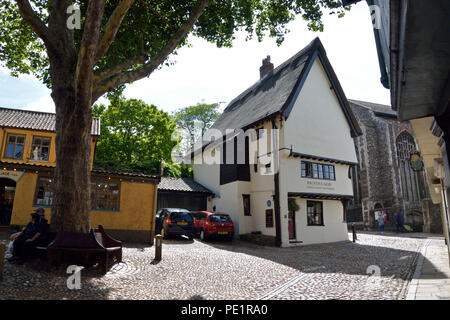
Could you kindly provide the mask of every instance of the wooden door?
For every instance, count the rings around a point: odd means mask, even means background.
[[[289,211],[288,218],[288,226],[289,236],[289,240],[296,240],[295,223],[295,211]]]

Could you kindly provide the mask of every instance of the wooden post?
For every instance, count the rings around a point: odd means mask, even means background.
[[[2,280],[3,269],[5,256],[6,248],[5,244],[0,244],[0,280]]]
[[[162,258],[162,239],[163,239],[161,235],[159,234],[155,236],[155,258],[153,258],[157,261],[160,261]]]

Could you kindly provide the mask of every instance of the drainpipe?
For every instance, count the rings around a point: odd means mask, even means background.
[[[280,248],[282,244],[281,237],[281,223],[280,202],[279,179],[279,164],[276,169],[276,173],[274,175],[274,185],[275,193],[274,198],[275,220],[276,236],[275,245]],[[275,145],[275,141],[277,141],[272,133],[272,147],[274,151],[274,165],[277,158],[279,162],[279,157],[278,146]],[[275,119],[272,119],[272,129],[277,129],[276,122],[275,124]]]
[[[161,178],[159,178],[159,180],[155,183],[154,184],[153,204],[152,216],[151,223],[151,228],[150,245],[153,245],[154,241],[155,233],[154,235],[155,229],[155,223],[157,207],[157,195],[158,185],[160,181]]]

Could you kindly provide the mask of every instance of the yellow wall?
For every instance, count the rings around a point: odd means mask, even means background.
[[[30,220],[30,214],[33,210],[32,204],[33,204],[38,174],[25,172],[24,174],[16,184],[15,197],[14,196],[13,210],[11,220],[11,225],[23,225],[27,224]],[[46,216],[48,217],[50,214],[50,209],[46,209]]]
[[[153,217],[153,197],[155,185],[149,183],[121,182],[120,207],[120,212],[102,211],[91,211],[91,226],[95,227],[99,224],[103,225],[105,229],[124,230],[151,230],[151,224]]]
[[[434,159],[442,157],[441,150],[438,144],[439,138],[435,136],[431,133],[430,128],[434,119],[433,117],[410,120],[416,139],[419,145],[427,174],[429,189],[432,200],[435,205],[442,202],[441,188],[440,184],[433,184],[434,173]]]
[[[91,210],[91,227],[96,227],[101,223],[105,229],[134,231],[133,230],[151,231],[152,229],[154,199],[154,192],[157,185],[150,183],[142,183],[122,181],[120,192],[120,211],[105,211]],[[13,207],[13,212],[11,220],[11,225],[26,225],[30,220],[30,214],[35,208],[33,205],[38,174],[26,172],[17,183]],[[46,218],[50,220],[51,208],[45,208],[46,214]]]
[[[7,128],[0,128],[0,137],[1,147],[0,160],[2,161],[22,163],[50,166],[55,166],[56,164],[55,139],[56,133],[52,132],[29,130],[8,128]],[[24,135],[25,137],[24,155],[22,160],[18,160],[5,157],[5,150],[7,143],[7,138],[8,134],[15,134]],[[32,145],[34,136],[44,137],[51,138],[49,161],[35,161],[31,160]],[[92,139],[91,160],[91,170],[92,168],[95,147],[96,143],[96,139],[94,138]]]

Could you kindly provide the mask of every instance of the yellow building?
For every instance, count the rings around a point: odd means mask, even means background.
[[[55,145],[55,114],[4,108],[0,108],[0,225],[24,225],[29,221],[31,212],[37,207],[45,208],[46,218],[50,219],[51,208],[52,204],[53,170],[56,164]],[[152,175],[111,172],[96,170],[91,170],[91,226],[95,227],[101,223],[110,235],[124,241],[152,243],[157,193],[157,188],[161,177]],[[92,144],[91,169],[96,144],[100,134],[100,120],[94,117],[91,130]]]

